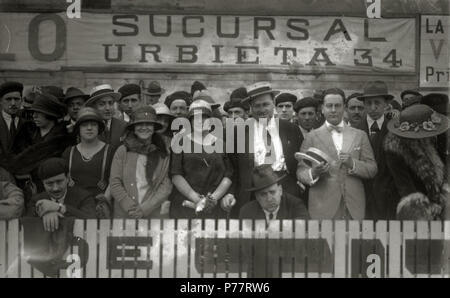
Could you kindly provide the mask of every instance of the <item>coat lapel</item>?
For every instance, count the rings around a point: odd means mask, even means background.
[[[318,135],[321,142],[323,143],[324,147],[323,149],[328,152],[329,155],[335,159],[337,159],[338,155],[330,132],[328,130],[326,126],[326,124],[324,124],[318,129],[319,131]]]
[[[0,138],[2,149],[3,147],[4,152],[8,152],[11,145],[11,139],[10,141],[9,131],[7,127],[6,123],[1,113],[0,114]]]
[[[350,149],[351,149],[355,140],[355,132],[346,125],[345,124],[343,131],[343,137],[342,152],[345,153],[350,153]]]

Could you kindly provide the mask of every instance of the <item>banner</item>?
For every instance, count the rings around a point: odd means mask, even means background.
[[[450,60],[449,43],[448,39],[450,35],[450,16],[436,16],[422,16],[421,19],[420,62],[420,87],[437,87],[448,88],[450,84],[450,79],[449,75],[450,69]]]
[[[118,15],[82,13],[80,19],[69,19],[64,13],[56,14],[0,13],[0,64],[2,69],[20,69],[24,70],[47,69],[55,70],[64,67],[127,67],[149,69],[185,70],[224,69],[233,68],[262,69],[292,71],[383,72],[394,73],[415,72],[415,18],[373,19],[346,17],[264,16],[160,15]]]

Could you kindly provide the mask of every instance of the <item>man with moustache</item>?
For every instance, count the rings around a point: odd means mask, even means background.
[[[356,127],[360,126],[364,116],[364,104],[356,97],[363,95],[362,93],[354,93],[347,97],[345,105],[346,109],[348,124],[352,127]]]
[[[20,82],[7,82],[0,85],[0,106],[1,110],[0,117],[0,159],[6,161],[11,153],[12,147],[17,134],[17,133],[25,121],[20,116],[20,111],[22,103],[22,96],[23,86]]]
[[[114,103],[120,99],[121,95],[119,92],[114,92],[113,88],[108,84],[105,84],[94,87],[92,91],[89,99],[85,105],[96,109],[102,117],[105,122],[105,129],[101,135],[100,134],[100,139],[105,142],[116,148],[120,145],[122,137],[125,131],[126,127],[126,123],[123,121],[114,117],[115,110]]]
[[[229,155],[235,170],[235,174],[233,178],[237,202],[234,210],[238,210],[252,198],[250,193],[246,191],[252,184],[252,172],[254,167],[266,164],[270,165],[275,173],[280,176],[287,175],[281,182],[284,191],[298,198],[300,191],[295,174],[297,163],[294,156],[295,152],[300,148],[301,141],[299,127],[286,120],[275,118],[274,113],[275,108],[274,97],[280,91],[273,90],[269,82],[258,82],[246,88],[248,97],[244,100],[243,104],[249,104],[251,109],[253,118],[249,119],[244,127],[237,125],[237,129],[245,129],[245,135],[243,139],[237,134],[234,135],[234,153]],[[242,152],[238,151],[239,147],[244,150]]]
[[[341,89],[333,88],[324,91],[323,113],[326,121],[321,127],[310,132],[306,137],[301,147],[301,152],[306,153],[312,148],[322,151],[329,157],[329,161],[325,162],[315,163],[311,167],[301,160],[298,164],[297,178],[303,183],[309,186],[309,213],[312,219],[349,219],[361,220],[365,218],[365,193],[362,179],[369,179],[374,177],[377,171],[377,167],[367,135],[360,130],[345,125],[343,121],[345,94]]]

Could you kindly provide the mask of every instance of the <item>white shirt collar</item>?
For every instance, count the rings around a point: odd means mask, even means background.
[[[378,125],[378,126],[380,130],[384,122],[384,121],[385,118],[383,114],[378,120],[376,120],[376,121]],[[368,114],[367,117],[367,122],[369,130],[370,130],[371,127],[375,121],[375,120],[373,120]]]
[[[3,110],[2,111],[2,115],[5,121],[10,122],[12,118],[11,119],[11,115],[7,113]]]
[[[277,209],[271,212],[268,211],[264,209],[263,210],[265,214],[266,220],[268,221],[270,217],[270,214],[273,214],[273,219],[276,219],[277,218],[277,214],[279,210],[280,206],[278,206]]]
[[[344,121],[343,120],[337,125],[336,126],[338,127],[342,127],[343,129],[344,125]],[[325,121],[326,126],[328,127],[332,125],[332,124],[327,121]]]

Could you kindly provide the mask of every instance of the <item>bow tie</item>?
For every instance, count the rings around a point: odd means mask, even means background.
[[[329,125],[327,128],[331,133],[334,130],[339,133],[342,133],[343,128],[338,126],[333,125]]]

